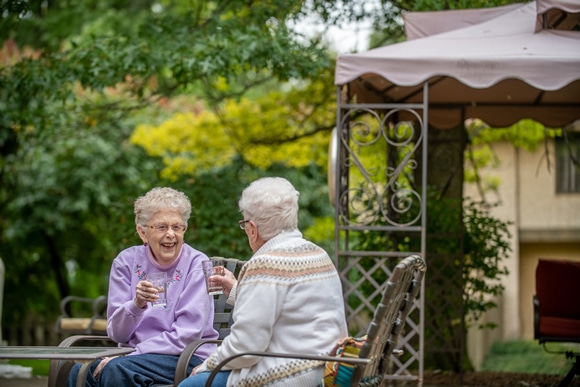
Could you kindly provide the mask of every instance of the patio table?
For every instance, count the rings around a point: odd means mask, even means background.
[[[78,387],[84,387],[87,375],[92,362],[102,357],[125,355],[134,351],[134,348],[120,347],[69,347],[47,346],[0,346],[0,359],[25,359],[48,360],[70,360],[82,362],[76,385]]]

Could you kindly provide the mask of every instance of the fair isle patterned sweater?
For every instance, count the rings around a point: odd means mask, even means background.
[[[328,354],[338,340],[347,335],[347,330],[340,279],[332,261],[323,249],[304,239],[299,230],[279,234],[260,248],[244,266],[239,274],[232,329],[230,334],[210,357],[204,363],[198,371],[211,370],[226,357],[242,352],[266,352],[316,354]],[[315,386],[322,381],[324,363],[308,360],[245,356],[238,358],[228,364],[223,370],[232,370],[227,385],[239,387],[262,386],[276,387],[281,386]]]

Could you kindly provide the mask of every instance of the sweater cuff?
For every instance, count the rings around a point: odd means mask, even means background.
[[[143,314],[148,307],[148,304],[146,304],[143,308],[139,308],[136,304],[134,299],[130,302],[129,311],[130,313],[134,315],[139,316]]]
[[[226,301],[227,304],[231,305],[235,305],[235,301],[237,292],[237,286],[238,282],[236,281],[232,287],[230,291],[229,295]]]

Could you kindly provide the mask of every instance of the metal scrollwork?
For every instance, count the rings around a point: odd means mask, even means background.
[[[403,226],[415,224],[421,217],[421,195],[414,187],[414,172],[417,168],[416,152],[422,141],[422,132],[416,130],[414,125],[408,121],[394,121],[398,113],[412,113],[420,123],[422,118],[414,111],[409,109],[393,109],[382,116],[376,111],[369,109],[351,109],[342,118],[341,127],[346,128],[339,133],[339,144],[343,157],[336,157],[335,162],[340,162],[341,180],[349,182],[341,190],[337,209],[342,224],[356,226],[380,225]]]

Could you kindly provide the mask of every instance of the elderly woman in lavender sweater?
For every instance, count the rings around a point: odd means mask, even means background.
[[[87,386],[108,386],[121,387],[172,384],[179,355],[190,342],[201,339],[216,339],[219,335],[213,328],[213,298],[207,294],[201,262],[209,260],[206,255],[184,243],[184,236],[191,211],[191,203],[185,194],[170,188],[155,188],[136,200],[134,206],[136,229],[144,245],[131,247],[123,251],[114,259],[110,273],[107,311],[108,319],[107,334],[121,346],[133,347],[136,351],[126,356],[101,359],[92,364],[87,380]],[[158,291],[147,279],[147,275],[154,272],[164,272],[167,276],[167,307],[152,307],[151,303],[159,298]],[[206,345],[198,350],[190,363],[190,369],[200,364],[216,347],[212,345]],[[69,375],[68,386],[75,386],[80,365],[75,365]]]

